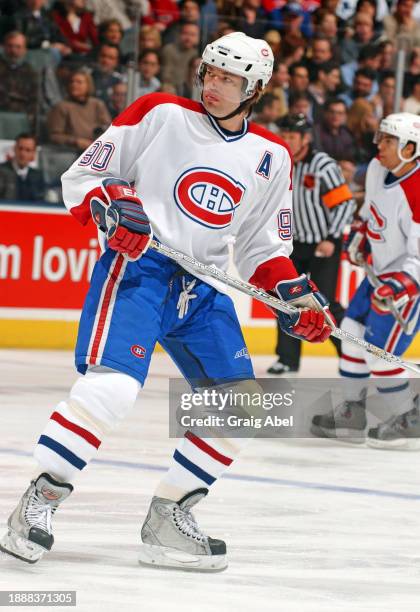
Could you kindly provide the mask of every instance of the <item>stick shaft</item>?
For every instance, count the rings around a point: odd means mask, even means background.
[[[291,315],[297,313],[298,309],[279,298],[275,297],[245,281],[232,277],[222,270],[213,265],[209,266],[198,261],[194,258],[162,244],[153,239],[149,247],[154,250],[181,264],[186,264],[200,274],[210,276],[229,286],[258,300],[276,309]],[[350,333],[335,327],[331,335],[335,337],[354,344],[384,360],[414,372],[420,375],[420,368],[413,364],[402,360],[398,357]]]

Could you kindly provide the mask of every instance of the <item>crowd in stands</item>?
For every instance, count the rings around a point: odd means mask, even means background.
[[[0,199],[41,200],[57,186],[59,173],[89,145],[125,107],[130,97],[130,74],[137,73],[131,98],[159,90],[199,100],[195,76],[202,49],[207,42],[235,30],[266,39],[273,51],[275,59],[273,78],[253,112],[253,119],[276,134],[280,117],[289,112],[303,112],[314,125],[313,145],[338,160],[351,183],[362,190],[365,167],[375,153],[372,137],[382,117],[394,109],[398,49],[405,50],[405,70],[400,110],[420,114],[420,3],[411,0],[180,0],[0,0],[0,142],[9,140],[10,148],[1,147],[2,162],[0,166]],[[52,159],[57,176],[51,170]]]

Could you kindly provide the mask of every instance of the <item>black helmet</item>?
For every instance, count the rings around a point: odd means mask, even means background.
[[[284,116],[277,121],[277,125],[282,131],[286,131],[297,132],[301,134],[309,133],[312,128],[312,124],[307,120],[306,116],[302,112],[297,114],[288,114]]]

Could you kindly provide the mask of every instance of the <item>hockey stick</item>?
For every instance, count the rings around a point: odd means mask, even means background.
[[[413,333],[416,322],[416,317],[409,322],[404,321],[401,314],[396,307],[391,298],[388,298],[385,303],[390,312],[402,328],[405,334],[410,335]],[[367,262],[363,260],[362,265],[366,273],[366,275],[372,284],[375,288],[379,287],[383,284],[381,282],[374,272],[372,267]]]
[[[258,300],[276,309],[291,315],[297,313],[298,309],[279,298],[273,296],[249,283],[232,277],[214,265],[209,266],[198,261],[194,258],[162,244],[152,239],[150,247],[154,250],[179,263],[183,263],[187,264],[197,272],[214,278],[229,286]],[[356,345],[379,358],[414,372],[420,375],[420,369],[415,364],[403,361],[398,357],[350,333],[335,327],[334,327],[331,335]]]

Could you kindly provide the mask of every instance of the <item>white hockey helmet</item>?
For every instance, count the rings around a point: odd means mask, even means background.
[[[398,155],[402,162],[410,162],[420,156],[420,116],[406,112],[391,114],[381,120],[379,127],[374,139],[374,143],[378,143],[381,134],[386,134],[394,136],[399,140]],[[401,150],[406,146],[409,141],[415,143],[415,150],[411,158],[408,159],[401,156]]]
[[[265,40],[252,38],[241,32],[235,32],[224,36],[207,45],[204,50],[201,64],[198,71],[199,78],[203,78],[206,66],[213,66],[244,78],[245,85],[244,92],[246,98],[252,97],[258,84],[264,90],[272,75],[274,60],[272,50]]]

